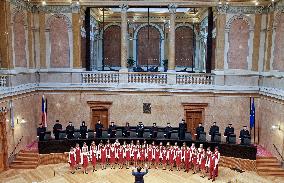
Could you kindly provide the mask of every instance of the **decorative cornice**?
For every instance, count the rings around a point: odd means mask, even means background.
[[[15,6],[16,6],[17,10],[25,10],[34,12],[34,11],[36,8],[36,6],[31,4],[31,3],[26,1],[20,0],[10,0],[10,3]]]
[[[215,12],[216,10],[218,14],[261,14],[270,12],[268,7],[258,6],[236,6],[224,5],[220,5],[216,7]]]
[[[123,4],[119,6],[121,8],[121,12],[127,12],[128,8],[129,8],[127,4]]]
[[[80,6],[74,6],[73,4],[70,6],[48,6],[50,5],[42,6],[38,6],[37,9],[39,11],[47,13],[70,13],[79,12],[80,10]]]
[[[172,3],[168,5],[168,8],[170,13],[174,13],[175,15],[176,11],[177,7],[178,7],[177,4],[173,3]]]

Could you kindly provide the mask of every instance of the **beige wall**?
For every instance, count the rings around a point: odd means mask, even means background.
[[[11,128],[10,112],[8,113],[6,123],[7,136],[8,148],[8,156],[9,156],[11,152],[12,152],[22,136],[24,136],[17,149],[16,148],[16,152],[26,147],[26,145],[31,144],[35,139],[36,141],[36,135],[37,121],[39,118],[38,114],[41,109],[41,104],[39,100],[37,100],[39,95],[35,94],[29,94],[27,95],[20,95],[16,97],[10,98],[5,99],[0,101],[0,107],[4,106],[8,107],[9,105],[9,100],[12,100],[13,105],[14,117],[14,129]],[[21,123],[23,119],[27,122],[25,123]]]
[[[284,155],[284,103],[274,99],[270,98],[261,98],[260,103],[260,110],[258,114],[259,115],[260,127],[260,145],[264,146],[265,148],[269,150],[276,156],[280,159],[280,157],[273,146],[274,143],[283,157]],[[272,130],[272,125],[280,125],[280,130],[276,129]]]
[[[56,119],[60,120],[65,127],[68,123],[68,121],[72,121],[78,128],[82,120],[86,121],[87,125],[90,126],[91,117],[90,114],[90,107],[87,103],[87,101],[109,101],[113,102],[109,112],[110,121],[114,121],[119,125],[124,125],[126,121],[135,126],[140,120],[146,125],[151,125],[154,121],[160,126],[165,126],[168,121],[174,126],[178,126],[179,121],[184,117],[184,109],[181,103],[208,103],[208,106],[205,110],[205,119],[204,124],[207,132],[208,131],[213,121],[217,121],[222,133],[229,122],[233,124],[238,135],[243,125],[249,125],[249,96],[232,95],[224,96],[205,94],[180,94],[166,95],[163,93],[119,93],[74,93],[58,93],[53,92],[51,93],[45,93],[45,95],[48,100],[48,117],[49,125],[48,129],[51,130]],[[143,114],[143,103],[151,103],[152,110],[152,114]]]

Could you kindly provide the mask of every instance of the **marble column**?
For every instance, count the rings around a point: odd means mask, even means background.
[[[272,41],[273,25],[274,18],[274,14],[273,12],[269,14],[268,13],[267,20],[267,28],[265,44],[265,48],[264,65],[264,70],[265,72],[270,70],[270,63],[271,55]]]
[[[27,13],[28,27],[28,51],[29,59],[28,57],[29,63],[29,65],[28,63],[30,69],[34,69],[35,68],[34,57],[34,50],[33,41],[34,43],[33,38],[33,29],[32,31],[33,25],[33,19],[32,21],[33,16],[31,12],[29,12]]]
[[[81,26],[80,17],[80,13],[78,12],[74,12],[72,13],[72,17],[73,39],[73,69],[78,69],[82,68],[81,53],[81,34],[80,30]]]
[[[0,29],[0,43],[1,41],[0,48],[0,67],[4,69],[13,69],[14,67],[12,55],[12,29],[10,23],[11,14],[10,9],[10,2],[8,1],[0,1],[0,20],[1,24]]]
[[[177,5],[175,4],[170,4],[168,7],[170,13],[169,36],[169,43],[168,60],[168,71],[170,72],[175,70],[175,25],[176,11]]]
[[[44,12],[40,12],[39,15],[39,33],[40,49],[40,69],[45,69],[47,68],[46,59],[46,43],[45,26],[45,14]]]
[[[256,14],[255,17],[254,35],[253,42],[253,48],[252,65],[252,70],[254,71],[258,71],[258,62],[259,58],[260,42],[261,29],[261,25],[262,15],[260,14]]]
[[[225,42],[225,33],[226,15],[224,14],[219,14],[218,16],[217,14],[216,27],[216,39],[215,56],[215,70],[224,70],[224,60]]]
[[[128,6],[124,4],[120,6],[121,10],[121,67],[120,71],[127,71],[127,67],[128,49],[128,41],[127,36],[128,38],[127,31],[127,12]]]

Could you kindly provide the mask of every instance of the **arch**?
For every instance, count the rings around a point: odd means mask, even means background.
[[[228,68],[231,69],[248,69],[248,65],[249,47],[249,37],[250,37],[249,33],[250,31],[248,22],[244,19],[234,19],[230,24],[230,28],[228,36],[229,47],[228,54]]]
[[[164,32],[161,27],[160,28],[157,24],[149,23],[149,26],[155,27],[159,32],[162,40],[163,38],[164,40]],[[148,23],[143,23],[145,24],[142,24],[136,28],[135,32],[134,33],[134,39],[137,39],[137,35],[140,29],[144,27],[148,26]]]
[[[121,59],[121,29],[119,25],[113,24],[111,25],[106,27],[106,28],[104,31],[104,54],[104,63],[106,66],[115,67],[120,67],[121,63],[120,61]]]
[[[104,31],[110,27],[113,26],[117,26],[121,27],[122,26],[118,23],[110,23],[104,26]],[[103,31],[100,31],[99,36],[100,34],[101,39],[102,37],[102,35]]]
[[[193,29],[193,25],[186,23],[179,23],[181,24],[177,24],[175,28],[175,30],[180,27],[188,27],[192,29]],[[198,34],[197,30],[196,29],[195,27],[194,32],[196,37]]]
[[[63,19],[67,24],[68,29],[72,29],[72,23],[70,19],[70,18],[63,14],[62,14],[57,13],[53,15],[48,18],[46,22],[46,29],[49,30],[52,22],[53,22],[54,19]]]
[[[70,48],[69,44],[68,25],[68,21],[61,16],[54,16],[53,14],[53,16],[49,18],[48,27],[49,25],[49,30],[50,54],[50,67],[53,68],[66,68],[70,67]]]
[[[181,26],[177,26],[175,32],[176,36],[175,37],[175,42],[178,43],[175,47],[176,62],[176,66],[186,67],[190,67],[194,65],[192,63],[194,62],[193,57],[194,52],[193,45],[194,37],[193,35],[195,34],[192,26],[187,26],[179,25]]]
[[[159,66],[160,64],[160,47],[161,39],[160,32],[154,27],[150,25],[149,27],[145,26],[140,29],[139,30],[137,34],[137,43],[136,41],[137,47],[137,54],[138,56],[137,63],[139,63],[139,65],[146,65]],[[147,38],[148,32],[150,36],[149,39]]]
[[[26,40],[25,21],[25,15],[23,11],[16,11],[13,18],[13,29],[14,47],[13,45],[14,51],[15,67],[27,67],[26,48]]]
[[[233,22],[236,20],[240,19],[245,21],[249,25],[249,29],[250,31],[254,30],[254,26],[253,22],[250,17],[247,16],[243,14],[238,14],[240,15],[235,15],[230,18],[226,23],[225,29],[228,30],[230,30]]]

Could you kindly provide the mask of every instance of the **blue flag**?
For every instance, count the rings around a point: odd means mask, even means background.
[[[254,99],[252,96],[250,99],[250,128],[252,129],[254,127],[255,123],[255,110]]]

